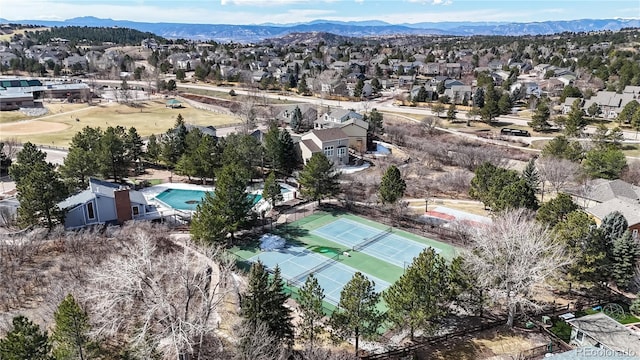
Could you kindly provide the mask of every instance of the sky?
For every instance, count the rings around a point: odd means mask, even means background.
[[[84,16],[146,22],[165,22],[211,24],[257,24],[272,23],[283,24],[305,22],[319,19],[345,21],[379,20],[394,24],[426,22],[470,22],[525,22],[559,20],[622,18],[629,19],[640,19],[640,0],[500,0],[496,1],[470,0],[0,0],[0,18],[11,20],[61,20]]]

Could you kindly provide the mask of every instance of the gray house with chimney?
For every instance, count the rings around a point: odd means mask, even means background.
[[[93,225],[120,224],[130,220],[150,220],[159,219],[160,215],[155,206],[148,204],[142,193],[128,188],[124,186],[92,178],[89,182],[89,188],[64,200],[58,204],[59,208],[65,211],[64,227],[68,229],[80,228]]]

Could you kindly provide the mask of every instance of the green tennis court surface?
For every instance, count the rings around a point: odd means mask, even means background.
[[[376,291],[383,291],[400,277],[416,256],[426,248],[431,247],[449,261],[456,255],[456,250],[453,246],[397,229],[347,213],[336,213],[320,212],[292,223],[284,225],[273,231],[287,240],[287,247],[278,251],[260,251],[258,244],[253,247],[233,248],[232,252],[245,261],[246,265],[259,260],[272,271],[278,264],[289,287],[301,287],[309,273],[314,273],[325,292],[327,302],[333,305],[337,304],[342,288],[358,270],[376,283]],[[346,252],[349,256],[341,255]]]

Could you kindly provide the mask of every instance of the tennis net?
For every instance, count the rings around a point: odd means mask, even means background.
[[[310,269],[305,271],[288,281],[294,285],[299,287],[304,279],[309,275],[320,271],[338,262],[339,258],[339,254],[337,254],[332,257],[324,261]]]
[[[351,250],[356,251],[360,250],[374,242],[381,239],[385,237],[393,231],[393,227],[389,227],[382,232],[370,238],[365,240],[358,244],[353,246]]]

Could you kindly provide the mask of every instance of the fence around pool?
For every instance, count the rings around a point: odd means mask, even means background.
[[[338,305],[341,290],[359,270],[341,263],[340,260],[342,255],[338,254],[329,257],[312,252],[303,247],[297,246],[290,246],[276,251],[263,252],[248,259],[251,263],[259,260],[271,271],[275,269],[276,265],[280,267],[282,278],[291,286],[301,288],[308,277],[312,272],[317,279],[319,284],[324,290],[326,301],[334,305]],[[374,281],[376,291],[381,292],[391,285],[387,282],[372,276],[365,274],[370,280]]]

